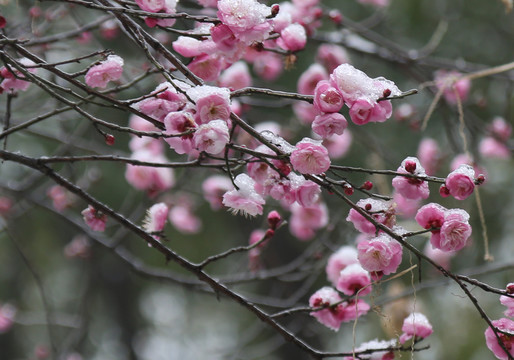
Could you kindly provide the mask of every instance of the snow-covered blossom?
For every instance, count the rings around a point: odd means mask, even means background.
[[[0,90],[8,92],[13,92],[17,90],[26,91],[32,82],[22,80],[26,77],[12,65],[8,67],[4,66],[0,68],[0,76],[4,79],[0,84]],[[33,61],[26,58],[22,58],[17,61],[23,66],[28,68],[25,69],[30,73],[36,73],[37,68],[33,67],[26,67],[36,65]]]
[[[91,87],[105,88],[110,81],[115,81],[120,79],[123,71],[124,62],[122,58],[116,55],[109,55],[106,60],[101,62],[101,63],[90,68],[86,74],[85,77],[86,84]]]
[[[428,183],[420,178],[408,177],[399,175],[393,178],[392,183],[393,186],[398,193],[404,197],[411,200],[426,199],[429,195],[429,190]],[[422,177],[426,176],[425,170],[421,165],[418,159],[414,157],[407,157],[404,161],[403,159],[401,166],[397,169],[397,173],[414,175],[418,177]]]
[[[180,134],[197,129],[198,126],[191,113],[186,111],[169,112],[164,119],[165,133],[167,135],[171,135]],[[165,140],[173,150],[179,154],[189,154],[194,149],[193,138],[193,134],[186,135],[183,135],[179,137],[166,137]]]
[[[240,212],[245,215],[251,216],[260,215],[263,213],[263,207],[265,200],[255,190],[255,181],[246,174],[239,174],[234,180],[234,182],[239,189],[237,191],[236,189],[226,192],[223,197],[223,205],[229,207],[232,213],[236,214]]]
[[[461,209],[452,209],[448,210],[438,204],[430,203],[420,208],[417,213],[415,218],[419,225],[426,229],[434,228],[431,235],[430,241],[433,247],[445,251],[457,251],[466,246],[472,231],[471,227],[468,222],[469,220],[469,214],[465,211]]]
[[[485,338],[487,346],[499,360],[506,360],[509,358],[508,356],[500,345],[497,338],[492,330],[489,326],[485,331]],[[499,330],[514,334],[514,321],[510,319],[504,318],[499,319],[491,321],[492,325],[498,328]],[[507,349],[511,357],[514,356],[514,335],[509,335],[502,333],[498,333],[498,335],[505,348]]]
[[[432,327],[425,315],[417,312],[412,313],[406,318],[404,320],[402,328],[403,333],[400,337],[400,343],[404,343],[412,338],[417,339],[421,338],[423,339],[431,335],[433,331]]]
[[[446,187],[451,195],[455,198],[459,200],[463,200],[473,193],[475,185],[474,181],[475,173],[474,169],[470,165],[463,164],[449,174],[446,179],[445,182]]]
[[[356,205],[367,211],[374,220],[391,228],[395,223],[394,210],[389,202],[382,200],[369,198],[359,200]],[[357,231],[367,234],[374,234],[377,230],[374,224],[369,221],[362,215],[353,208],[350,210],[346,220],[352,222]]]
[[[290,155],[290,160],[295,170],[303,174],[321,174],[330,168],[330,160],[327,149],[318,142],[308,138],[304,138],[303,140],[297,143],[295,148]]]
[[[363,268],[378,277],[396,272],[396,271],[402,260],[402,246],[395,240],[385,234],[380,234],[379,236],[368,240],[364,240],[359,243],[357,247],[359,261]]]
[[[271,14],[271,8],[254,0],[218,0],[218,10],[217,14],[222,23],[228,26],[239,40],[246,42],[261,41],[267,38],[272,28],[271,24],[265,18]]]
[[[359,291],[359,296],[364,296],[370,293],[372,289],[370,285],[371,283],[371,278],[368,271],[364,270],[359,263],[355,263],[347,266],[341,271],[336,285],[337,290],[341,291],[346,295],[350,296]]]
[[[332,307],[312,312],[309,314],[314,317],[322,324],[335,331],[339,330],[341,324],[345,315],[344,312],[344,307],[341,303]],[[324,306],[330,306],[342,301],[342,299],[336,290],[330,287],[323,287],[314,293],[309,300],[309,307],[318,308]]]
[[[352,264],[358,263],[357,252],[356,248],[349,246],[343,246],[334,253],[329,257],[325,270],[327,275],[327,279],[335,286],[339,278],[341,271],[345,269],[348,266]]]
[[[195,148],[199,151],[204,151],[210,154],[218,154],[224,149],[229,140],[229,130],[226,122],[222,120],[213,120],[206,124],[201,125],[195,132],[193,136],[193,141]]]
[[[295,23],[289,25],[280,32],[280,36],[277,40],[277,45],[281,47],[282,49],[290,51],[298,51],[304,48],[306,44],[307,39],[307,35],[304,27],[299,24]]]
[[[148,232],[158,232],[163,230],[166,223],[167,218],[169,210],[168,206],[164,203],[157,203],[148,209],[144,220],[143,221],[143,228]]]
[[[197,112],[195,116],[195,121],[199,124],[205,124],[213,120],[222,120],[227,121],[230,116],[230,90],[227,88],[222,88],[205,85],[192,88],[187,91],[187,93],[196,104]]]
[[[156,95],[155,96],[147,98],[135,104],[135,108],[147,115],[161,121],[171,112],[182,110],[186,104],[187,100],[184,94],[177,92],[173,85],[167,82],[165,82],[158,85],[154,91],[151,93]],[[185,89],[189,86],[176,80],[175,85]]]
[[[98,231],[102,232],[105,231],[106,224],[107,220],[107,215],[95,209],[93,206],[89,205],[88,208],[84,209],[81,213],[83,216],[84,220],[89,227],[94,231]]]

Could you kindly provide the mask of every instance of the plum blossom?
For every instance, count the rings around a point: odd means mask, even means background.
[[[230,116],[230,90],[227,88],[222,88],[205,85],[192,88],[187,91],[187,95],[196,103],[197,112],[195,116],[195,120],[199,125],[208,123],[213,120],[222,120],[227,121]]]
[[[149,196],[151,197],[163,191],[170,189],[175,184],[175,179],[173,169],[162,167],[144,166],[128,164],[126,169],[125,176],[128,183],[138,190],[146,190]],[[154,154],[147,150],[142,149],[133,153],[131,157],[132,159],[146,162],[161,163],[166,163],[167,159],[163,156]]]
[[[500,295],[500,303],[508,308],[504,311],[505,316],[510,317],[514,317],[514,298],[513,298],[509,296],[502,295],[501,297]],[[514,286],[514,283],[510,283],[507,285],[507,289]]]
[[[53,185],[47,192],[48,197],[52,200],[53,207],[60,212],[69,207],[73,204],[74,200],[74,195],[65,188],[58,185]]]
[[[230,208],[231,212],[235,215],[240,212],[246,216],[252,216],[261,215],[263,212],[263,205],[265,204],[265,200],[255,190],[255,181],[246,174],[239,174],[234,180],[234,182],[239,189],[234,189],[225,193],[223,196],[223,205]]]
[[[218,154],[224,149],[229,140],[229,130],[225,121],[221,120],[213,120],[206,124],[201,125],[196,131],[193,136],[193,141],[195,148],[199,151],[204,151],[210,154]]]
[[[443,92],[443,95],[446,101],[451,104],[457,104],[457,96],[463,103],[467,98],[470,90],[471,84],[471,80],[466,78],[459,78],[463,75],[456,71],[450,71],[440,70],[435,73],[435,82],[438,89]]]
[[[380,234],[379,236],[368,240],[364,240],[359,243],[357,247],[359,261],[363,268],[379,278],[383,275],[387,275],[396,272],[396,271],[402,260],[402,246],[395,240],[385,234]]]
[[[345,316],[344,305],[340,304],[330,307],[328,307],[342,301],[342,299],[336,290],[330,287],[323,287],[314,293],[309,300],[309,306],[315,308],[323,307],[324,306],[329,308],[311,312],[310,315],[314,317],[322,324],[335,331],[338,331],[341,324]]]
[[[347,266],[340,272],[336,287],[340,291],[346,295],[350,296],[359,291],[359,296],[364,296],[370,294],[372,289],[370,285],[371,285],[371,278],[368,271],[364,270],[359,263],[355,263]]]
[[[430,240],[433,247],[440,250],[448,252],[453,251],[457,251],[466,246],[472,231],[471,227],[468,222],[469,220],[469,214],[465,211],[461,209],[452,209],[448,210],[438,204],[430,203],[420,208],[417,213],[415,218],[419,225],[426,229],[433,228]]]
[[[484,137],[480,142],[479,147],[479,151],[482,156],[490,158],[509,159],[511,156],[511,152],[508,146],[504,143],[498,140],[493,137]]]
[[[182,110],[185,106],[187,102],[187,99],[184,94],[178,93],[174,86],[167,82],[165,82],[158,85],[154,91],[151,93],[156,95],[155,96],[147,98],[135,104],[135,108],[146,115],[147,115],[161,121],[171,112]],[[190,86],[179,81],[175,81],[174,84],[185,91]]]
[[[450,265],[451,258],[455,256],[456,253],[452,251],[444,251],[433,247],[428,241],[423,251],[425,255],[447,270],[450,270]]]
[[[325,69],[319,64],[316,63],[309,66],[302,74],[298,79],[297,88],[298,92],[302,94],[309,95],[314,95],[316,87],[319,82],[323,80],[328,80],[329,76]]]
[[[187,234],[196,234],[201,230],[202,224],[201,220],[192,212],[192,207],[188,200],[182,200],[176,205],[172,206],[169,212],[168,218],[170,222],[179,232]]]
[[[271,24],[267,20],[267,16],[271,15],[271,8],[254,0],[219,0],[217,4],[218,10],[217,14],[222,23],[228,26],[237,38],[245,42],[261,41],[267,38],[272,28]]]
[[[143,227],[146,231],[151,233],[158,232],[162,231],[166,223],[169,210],[168,206],[164,203],[161,202],[154,205],[148,209],[144,220],[143,221]]]
[[[321,174],[330,168],[330,160],[327,149],[321,145],[321,142],[317,142],[314,140],[308,138],[304,138],[303,140],[297,143],[295,148],[290,155],[290,160],[295,170],[303,174]]]
[[[116,55],[109,55],[106,60],[101,62],[101,63],[90,68],[86,74],[85,77],[86,84],[91,87],[105,88],[110,81],[115,81],[120,79],[123,71],[124,62],[122,58]]]
[[[499,360],[506,360],[509,358],[508,356],[498,342],[498,340],[490,326],[485,331],[485,338],[487,346]],[[501,318],[501,319],[491,321],[492,325],[502,331],[514,334],[514,321],[506,318]],[[514,356],[514,335],[509,335],[502,333],[498,333],[498,335],[505,348],[506,348],[511,356]]]
[[[221,87],[228,88],[233,90],[237,90],[242,88],[252,86],[252,79],[247,63],[243,61],[238,61],[230,66],[229,68],[225,69],[218,79],[218,85]]]
[[[165,131],[165,135],[170,135],[181,134],[185,132],[196,130],[198,126],[190,112],[186,111],[169,112],[164,119]],[[179,137],[166,137],[165,140],[172,149],[179,154],[191,153],[195,146],[193,142],[193,134],[189,134],[187,135],[183,135]]]
[[[421,165],[425,170],[427,175],[434,175],[437,170],[441,156],[440,150],[438,144],[434,139],[430,138],[423,138],[419,144],[417,152],[417,156]]]
[[[425,170],[421,165],[418,159],[414,157],[408,157],[404,160],[403,160],[401,165],[397,170],[398,173],[403,174],[409,174],[417,176],[418,178],[402,176],[400,175],[393,178],[392,185],[399,194],[408,199],[413,200],[426,199],[429,195],[429,188],[427,182],[419,178],[426,176]]]
[[[177,0],[136,0],[137,5],[143,10],[149,12],[158,13],[175,14],[176,10]],[[144,20],[149,27],[153,27],[157,25],[164,27],[169,27],[174,25],[177,19],[169,18],[168,19],[162,18],[153,18],[149,17]]]
[[[420,338],[423,339],[431,335],[433,331],[432,327],[425,315],[415,312],[409,315],[404,321],[402,328],[403,333],[400,337],[400,343],[403,344],[411,338],[418,339]]]
[[[335,159],[341,158],[347,153],[351,146],[352,142],[352,133],[347,129],[340,135],[334,134],[324,139],[323,140],[322,144],[326,147],[329,154],[330,158]]]
[[[473,168],[468,165],[464,164],[459,166],[456,170],[452,171],[446,178],[445,185],[451,195],[455,198],[459,200],[464,200],[473,193],[475,185],[474,179],[475,177],[475,172]]]
[[[225,176],[217,175],[213,175],[206,179],[202,184],[202,189],[205,200],[209,203],[212,210],[220,210],[223,206],[223,196],[225,193],[233,188],[233,186],[229,178]]]
[[[324,203],[319,202],[311,206],[302,206],[297,203],[293,203],[290,208],[291,212],[291,218],[290,216],[289,226],[291,234],[300,240],[305,241],[311,239],[315,234],[315,230],[325,227],[328,223],[328,209]]]
[[[416,200],[408,199],[403,196],[397,192],[394,192],[393,197],[393,201],[396,206],[396,214],[404,218],[412,218],[416,213],[420,206],[420,200],[418,199]]]
[[[299,176],[292,172],[289,175],[293,188],[295,200],[302,206],[307,207],[315,205],[319,199],[321,193],[321,189],[319,185],[310,180],[306,180],[301,176]]]
[[[287,26],[280,32],[280,36],[277,40],[277,45],[281,47],[282,49],[294,52],[302,49],[305,47],[307,39],[307,35],[304,27],[299,24],[295,23]]]
[[[350,62],[348,55],[345,49],[339,45],[331,44],[321,44],[318,48],[316,58],[317,61],[325,67],[327,71],[331,73],[335,68],[341,64]]]
[[[219,76],[222,70],[224,65],[224,61],[216,54],[207,54],[203,53],[194,58],[187,66],[194,74],[201,78],[205,81],[215,81]]]
[[[107,220],[107,215],[97,210],[91,205],[90,205],[85,209],[81,212],[86,223],[93,231],[97,231],[101,232],[105,231],[106,224]]]
[[[317,84],[314,90],[314,106],[317,110],[321,112],[332,113],[337,112],[341,109],[344,104],[343,96],[338,89],[331,84],[329,80],[320,80]]]
[[[352,264],[358,263],[357,252],[356,248],[349,246],[343,246],[334,253],[329,257],[325,270],[327,275],[327,279],[335,286],[339,278],[341,271],[345,269],[348,266]]]
[[[391,228],[395,223],[394,209],[389,202],[376,199],[369,198],[359,200],[356,205],[367,211],[374,220]],[[374,224],[369,221],[362,215],[359,212],[352,208],[350,210],[346,220],[351,222],[358,231],[369,235],[375,234],[377,230]]]
[[[8,67],[4,66],[0,68],[0,76],[4,79],[0,84],[0,91],[6,91],[13,92],[17,90],[26,91],[32,82],[24,80],[25,76],[12,65]],[[36,65],[33,61],[26,58],[22,58],[17,61],[24,67]],[[33,67],[29,67],[25,69],[30,73],[36,73],[37,68]]]

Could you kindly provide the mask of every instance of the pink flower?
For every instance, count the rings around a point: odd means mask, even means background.
[[[480,153],[483,157],[505,159],[509,159],[511,156],[511,152],[507,145],[493,137],[485,137],[480,141],[479,148]]]
[[[164,203],[157,203],[148,209],[146,215],[145,219],[143,221],[143,227],[146,231],[151,233],[155,232],[159,232],[163,230],[166,223],[167,218],[169,210],[168,206]]]
[[[187,100],[184,94],[178,93],[170,83],[165,82],[158,85],[152,94],[157,94],[153,97],[150,97],[139,102],[135,106],[138,110],[147,115],[161,121],[171,112],[175,112],[183,109],[186,104]],[[176,86],[186,86],[186,85],[177,81]]]
[[[325,270],[327,275],[327,279],[335,286],[339,278],[341,271],[348,266],[352,264],[358,263],[357,251],[354,247],[348,246],[343,246],[330,256],[327,263]]]
[[[53,206],[56,210],[60,212],[69,207],[73,204],[74,199],[73,194],[63,187],[58,185],[54,185],[47,191],[47,195],[52,199]]]
[[[228,26],[223,24],[218,24],[210,28],[211,38],[216,44],[219,50],[224,51],[230,51],[234,49],[237,45],[238,41],[234,34]]]
[[[221,152],[225,147],[229,140],[229,130],[225,121],[221,120],[213,120],[206,124],[200,126],[196,131],[193,136],[193,141],[195,148],[199,151],[204,151],[210,154],[217,154]]]
[[[345,49],[339,45],[329,44],[323,44],[318,47],[316,58],[317,61],[325,67],[327,71],[331,73],[335,68],[341,64],[345,63],[349,63],[349,58],[347,53]]]
[[[293,183],[293,187],[294,191],[295,199],[301,206],[307,207],[315,205],[319,199],[321,193],[321,189],[319,185],[310,180],[306,180],[302,178],[304,180],[299,183]]]
[[[346,295],[350,296],[360,291],[358,296],[364,296],[370,294],[372,289],[370,285],[371,285],[371,278],[368,271],[364,270],[359,263],[355,263],[347,266],[341,271],[336,285],[337,290],[341,291]]]
[[[370,306],[365,301],[361,299],[356,300],[352,299],[347,302],[343,302],[343,311],[342,322],[348,322],[353,321],[361,316],[366,314],[370,310]]]
[[[305,241],[310,239],[315,236],[315,231],[324,227],[328,224],[328,210],[325,204],[320,203],[307,207],[302,206],[296,203],[293,203],[290,208],[291,212],[291,218],[290,216],[289,226],[291,234],[300,240]]]
[[[510,317],[514,317],[514,298],[513,298],[509,296],[502,295],[501,297],[500,295],[500,300],[501,304],[507,307],[507,310],[505,310],[504,315]],[[514,286],[514,283],[509,283],[506,288],[509,288],[509,286]]]
[[[412,200],[427,199],[429,195],[429,188],[427,182],[418,178],[402,176],[395,176],[392,181],[392,185],[399,194],[408,199]],[[402,174],[409,174],[421,177],[426,176],[425,170],[421,165],[418,159],[414,157],[407,157],[396,171]]]
[[[170,209],[168,218],[171,224],[180,232],[187,234],[196,234],[201,230],[202,224],[201,220],[195,216],[191,209],[191,205],[186,202],[184,203],[180,203],[174,206]]]
[[[105,88],[110,81],[115,81],[120,79],[123,71],[124,62],[122,58],[116,55],[109,55],[106,60],[97,65],[94,66],[89,69],[85,76],[85,80],[87,85],[91,87]]]
[[[175,181],[173,169],[163,167],[141,166],[128,164],[125,173],[126,180],[135,188],[139,190],[146,190],[151,198],[152,197],[161,192],[169,189],[174,185]],[[143,149],[137,151],[132,154],[131,158],[140,161],[160,163],[166,163],[167,159],[163,156],[159,156]]]
[[[467,99],[468,95],[471,85],[471,80],[467,79],[463,79],[457,80],[463,75],[456,71],[448,71],[440,70],[435,73],[435,79],[436,85],[438,89],[443,91],[443,95],[446,101],[451,104],[457,104],[457,97],[463,102]]]
[[[163,9],[165,5],[165,0],[136,0],[137,5],[143,10],[149,12],[154,12],[156,13]]]
[[[321,143],[305,137],[301,142],[297,143],[295,150],[293,150],[290,156],[290,160],[295,170],[303,174],[321,174],[330,168],[330,160],[327,149],[321,145]]]
[[[384,122],[391,116],[392,112],[392,106],[390,101],[372,102],[365,98],[359,98],[354,101],[351,106],[349,114],[352,121],[357,125],[363,125],[369,122]]]
[[[468,224],[469,216],[467,212],[461,209],[452,209],[445,212],[444,222],[441,227],[439,241],[431,241],[432,245],[436,248],[445,251],[457,251],[465,247],[472,232],[471,226]],[[437,238],[433,239],[437,240]]]
[[[240,174],[233,180],[239,189],[237,191],[236,189],[226,192],[223,197],[223,205],[231,208],[231,212],[235,215],[240,212],[246,216],[250,216],[261,215],[263,212],[263,205],[265,204],[265,200],[255,191],[255,181],[246,174]]]
[[[284,66],[283,65],[282,58],[278,54],[266,52],[264,53],[260,53],[255,59],[253,63],[253,70],[257,76],[267,81],[274,81],[280,76],[283,71]]]
[[[512,127],[501,117],[495,117],[492,123],[488,128],[492,136],[502,142],[507,142],[511,135],[512,129]]]
[[[507,360],[508,356],[499,344],[498,340],[493,331],[489,326],[485,331],[485,337],[487,346],[499,360]],[[506,318],[500,318],[502,319],[492,321],[492,325],[499,329],[499,330],[514,334],[514,321]],[[514,356],[514,335],[509,335],[501,333],[498,333],[500,340],[508,351],[511,356]]]
[[[339,90],[332,85],[330,81],[326,80],[322,80],[317,83],[314,92],[314,107],[321,112],[332,113],[337,112],[341,109],[344,104],[343,97]]]
[[[396,272],[396,271],[402,260],[402,246],[395,240],[384,234],[380,234],[379,236],[368,240],[364,240],[359,243],[357,247],[358,253],[358,258],[360,263],[364,269],[370,272],[387,275]]]
[[[342,301],[342,299],[337,292],[337,291],[330,287],[323,287],[314,293],[309,300],[309,306],[313,308],[318,308],[324,306],[329,308],[311,312],[310,315],[314,317],[322,324],[335,331],[338,331],[341,324],[345,316],[344,307],[341,303],[332,307],[327,307]]]
[[[221,87],[230,88],[228,89],[237,90],[246,87],[252,86],[252,78],[247,65],[246,62],[238,61],[225,70],[223,72],[218,79],[218,85]]]
[[[13,92],[17,90],[26,91],[32,82],[22,80],[26,77],[23,74],[11,65],[9,68],[5,66],[0,68],[0,76],[3,77],[3,81],[0,84],[0,90],[5,91]],[[30,73],[35,73],[38,69],[34,67],[26,67],[36,65],[33,61],[26,58],[22,58],[17,61]]]
[[[440,151],[438,144],[434,139],[428,138],[423,138],[418,147],[417,156],[422,166],[425,170],[428,175],[434,175],[437,170],[441,156]]]
[[[450,265],[451,258],[455,256],[455,252],[449,251],[444,251],[433,247],[430,242],[427,242],[423,252],[428,257],[435,262],[447,270],[450,270]]]
[[[165,132],[166,135],[172,135],[179,134],[197,129],[197,125],[191,113],[186,111],[179,111],[177,112],[171,112],[164,118]],[[166,137],[165,140],[169,145],[173,149],[179,154],[191,153],[194,147],[193,140],[193,134],[176,137]]]
[[[6,303],[0,306],[0,334],[7,332],[12,326],[13,325],[17,310],[14,306],[8,303]]]
[[[374,220],[391,228],[395,223],[394,214],[394,210],[389,202],[370,198],[359,200],[356,205],[365,210],[371,215]],[[374,224],[369,221],[362,215],[354,209],[350,209],[349,213],[346,220],[352,222],[355,228],[360,232],[367,234],[375,234],[377,230]]]
[[[445,182],[446,187],[451,195],[455,198],[459,200],[463,200],[473,193],[475,185],[474,180],[475,172],[471,166],[467,165],[460,165],[459,167],[448,175]]]
[[[433,331],[431,325],[425,315],[415,312],[409,315],[404,321],[402,328],[403,333],[400,337],[400,343],[403,344],[407,341],[412,338],[417,339],[423,339],[431,335]]]
[[[205,81],[214,81],[218,78],[223,67],[223,63],[221,59],[216,55],[201,54],[201,55],[195,57],[187,66],[193,73]]]
[[[197,112],[195,116],[195,119],[198,124],[205,124],[213,120],[222,120],[227,121],[230,116],[230,93],[229,89],[204,85],[192,88],[187,91],[187,93],[196,103]]]
[[[83,235],[84,234],[79,234],[74,237],[64,248],[64,255],[68,258],[81,258],[86,259],[91,256],[91,244],[87,236]]]
[[[342,135],[344,131],[348,126],[348,123],[344,117],[344,116],[338,113],[330,113],[328,114],[323,114],[316,116],[312,125],[312,131],[320,136],[325,139],[335,134]]]
[[[418,223],[421,226],[425,229],[438,228],[437,230],[432,230],[430,242],[434,246],[433,244],[439,244],[440,240],[440,229],[444,223],[444,219],[447,209],[438,204],[434,203],[429,204],[425,205],[419,209],[415,217],[415,219]]]
[[[325,69],[319,64],[316,63],[309,66],[301,75],[298,80],[297,89],[299,93],[308,95],[312,95],[315,93],[315,89],[318,83],[322,80],[327,80],[329,77]]]
[[[306,46],[307,37],[305,29],[302,25],[296,23],[289,25],[280,32],[280,36],[277,40],[277,45],[281,47],[282,49],[294,52],[302,49]]]
[[[107,220],[107,215],[102,213],[94,208],[93,206],[89,205],[88,208],[84,209],[81,213],[87,225],[94,231],[98,231],[102,232],[105,231],[106,224]]]
[[[225,176],[217,175],[208,177],[202,184],[203,195],[205,199],[210,205],[212,210],[217,210],[222,208],[223,204],[223,194],[232,189],[233,187],[231,182],[229,178]]]
[[[236,37],[245,42],[261,41],[267,38],[271,30],[271,26],[265,18],[271,14],[271,8],[254,0],[219,0],[217,5],[218,9],[217,15],[220,20],[232,30]]]
[[[319,116],[319,112],[312,104],[304,102],[295,102],[292,107],[295,115],[301,123],[306,124],[311,124],[315,119],[318,114]]]
[[[408,199],[404,197],[400,194],[394,191],[393,197],[393,201],[396,205],[396,214],[406,219],[411,218],[415,215],[420,206],[420,200],[416,200]]]
[[[342,135],[334,134],[323,140],[322,144],[326,147],[329,154],[330,158],[337,159],[343,157],[348,151],[351,146],[352,142],[352,136],[351,132],[346,128]]]

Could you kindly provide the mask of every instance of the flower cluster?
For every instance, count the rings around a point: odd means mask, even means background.
[[[466,246],[472,231],[469,221],[469,215],[465,210],[459,209],[447,209],[440,205],[435,203],[430,203],[420,208],[416,214],[415,218],[419,225],[426,229],[432,229],[430,242],[434,248],[448,252],[457,251]]]

